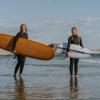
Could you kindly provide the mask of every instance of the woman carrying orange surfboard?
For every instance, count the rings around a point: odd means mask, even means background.
[[[17,34],[14,39],[14,37],[13,48],[15,53],[16,53],[15,48],[16,48],[16,44],[19,38],[25,38],[25,39],[28,39],[27,26],[25,24],[22,24],[20,25],[20,31]],[[22,73],[23,72],[24,64],[25,63],[26,57],[18,54],[16,55],[17,56],[17,60],[18,60],[16,67],[15,66],[14,77],[16,77],[16,75],[18,71],[19,70],[19,77]],[[20,70],[19,69],[20,69]]]

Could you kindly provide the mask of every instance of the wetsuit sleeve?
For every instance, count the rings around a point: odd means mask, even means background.
[[[83,44],[81,36],[80,38],[80,46],[84,47],[83,46]]]
[[[71,41],[71,37],[69,37],[68,40],[67,52],[68,52],[70,47]]]
[[[17,34],[14,38],[13,45],[13,50],[15,50],[16,44],[16,43],[20,37],[20,34],[18,32]]]

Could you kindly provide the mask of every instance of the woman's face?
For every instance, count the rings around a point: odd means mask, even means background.
[[[26,25],[22,25],[22,29],[25,30],[26,30]]]
[[[78,33],[77,29],[73,29],[72,31],[72,35],[75,36],[79,35],[78,34]]]
[[[23,23],[20,27],[20,31],[23,32],[27,32],[27,26],[24,24]]]

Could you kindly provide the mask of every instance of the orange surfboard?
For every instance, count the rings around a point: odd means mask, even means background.
[[[19,40],[18,38],[18,42],[17,40],[15,51],[16,49],[16,54],[18,54],[24,56],[33,58],[43,60],[49,60],[53,58],[54,56],[54,50],[50,47],[41,43],[30,40],[24,39],[25,38],[20,38]],[[12,49],[13,43],[13,41],[15,36],[2,33],[0,33],[0,48],[1,48],[8,51],[13,52],[13,47]]]

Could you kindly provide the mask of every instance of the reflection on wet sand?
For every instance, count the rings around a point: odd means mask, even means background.
[[[50,99],[54,99],[55,98],[55,94],[53,88],[54,87],[50,87],[44,86],[36,87],[32,86],[34,87],[29,87],[25,86],[24,83],[24,81],[22,77],[18,77],[20,78],[18,80],[15,76],[14,80],[15,78],[15,95],[13,100],[41,100]],[[25,90],[28,88],[29,88],[27,91]]]
[[[31,91],[31,93],[29,93],[29,100],[32,100],[30,99],[35,100],[47,100],[48,99],[53,100],[55,96],[54,95],[53,90],[52,92],[52,88],[46,87],[39,87],[41,88],[37,88]]]
[[[20,78],[18,80],[15,76],[15,94],[16,92],[14,100],[27,100],[26,97],[25,91],[24,90],[25,88],[24,83],[24,79],[23,81],[22,77],[18,77]]]
[[[69,87],[70,91],[69,96],[69,100],[78,100],[78,90],[79,92],[78,85],[78,81],[77,77],[70,77],[69,84],[71,85]]]

